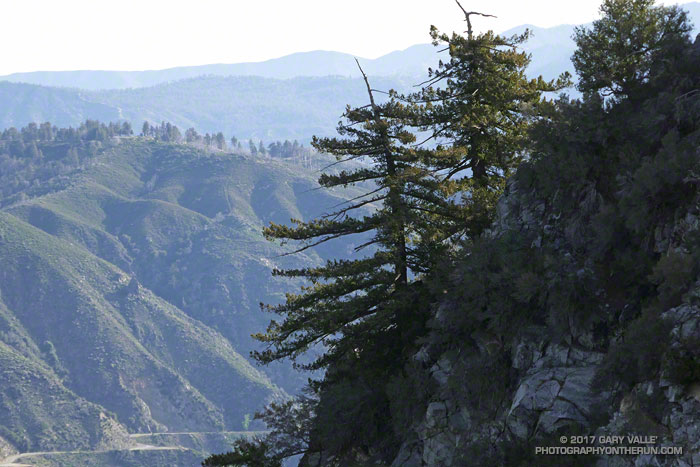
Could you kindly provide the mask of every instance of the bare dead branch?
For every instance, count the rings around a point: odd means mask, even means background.
[[[473,36],[472,23],[471,25],[470,16],[473,15],[477,15],[485,17],[491,17],[496,18],[495,15],[486,14],[474,11],[467,12],[462,6],[458,0],[455,0],[460,9],[462,10],[465,15],[465,21],[467,22],[468,30],[467,28],[468,39],[471,40]]]
[[[376,112],[378,111],[377,107],[374,100],[372,89],[368,80],[368,78],[361,66],[358,59],[356,57],[355,60],[360,71],[362,75],[367,88],[372,109]]]

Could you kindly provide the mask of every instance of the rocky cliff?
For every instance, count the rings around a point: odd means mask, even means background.
[[[429,373],[433,387],[424,415],[411,428],[414,436],[404,443],[392,466],[485,465],[509,455],[531,456],[536,446],[631,446],[635,443],[605,443],[605,436],[626,436],[643,432],[658,437],[654,447],[673,446],[684,448],[681,456],[648,455],[572,457],[532,456],[532,462],[562,464],[620,466],[647,465],[700,465],[700,380],[680,384],[669,379],[670,366],[662,366],[661,371],[647,373],[642,380],[623,392],[602,390],[596,376],[601,373],[606,359],[606,347],[595,334],[594,327],[572,326],[563,338],[553,338],[544,326],[531,325],[520,329],[509,342],[486,335],[473,335],[463,352],[437,351],[428,344],[414,357]],[[573,257],[587,236],[586,230],[603,203],[601,195],[590,184],[576,193],[577,205],[575,216],[564,218],[531,188],[513,178],[500,202],[496,221],[490,235],[493,239],[515,232],[532,240],[531,247],[538,249],[548,246],[562,258]],[[507,348],[508,372],[513,382],[489,415],[485,404],[476,407],[464,401],[468,379],[489,378],[499,375],[465,375],[459,372],[469,359],[494,357]],[[662,318],[670,329],[665,358],[677,351],[683,352],[690,342],[700,342],[700,283],[695,283],[679,305],[662,312]],[[653,251],[665,254],[683,249],[681,240],[699,232],[700,225],[697,198],[691,208],[677,215],[674,221],[657,228],[653,234]],[[440,318],[448,309],[457,307],[456,303],[446,299],[436,310],[437,327],[450,325]],[[561,443],[559,437],[589,436],[579,443]],[[575,272],[583,281],[587,272],[582,269]]]
[[[444,288],[444,297],[433,308],[432,332],[406,368],[417,411],[402,434],[402,445],[391,466],[505,465],[700,466],[700,194],[698,178],[700,160],[699,36],[682,54],[676,68],[655,70],[659,75],[628,96],[606,102],[597,96],[559,104],[560,115],[539,127],[531,159],[509,181],[489,233],[468,247]]]

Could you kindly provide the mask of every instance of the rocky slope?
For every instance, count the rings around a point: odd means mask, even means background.
[[[453,352],[439,353],[427,345],[414,357],[428,372],[435,387],[424,415],[412,428],[413,437],[403,445],[392,466],[432,466],[465,465],[469,460],[497,464],[494,446],[506,445],[526,456],[534,454],[534,446],[633,446],[635,443],[599,443],[602,436],[622,436],[642,432],[658,437],[654,447],[673,446],[683,448],[683,455],[669,456],[643,454],[626,456],[601,455],[597,457],[547,456],[532,456],[532,465],[587,465],[616,466],[657,465],[700,465],[700,380],[685,385],[670,381],[665,368],[659,374],[651,373],[611,403],[609,392],[600,391],[596,378],[606,354],[605,348],[598,342],[593,329],[573,326],[563,340],[552,339],[545,326],[531,326],[520,331],[512,342],[495,342],[486,335],[474,336],[479,355],[495,355],[494,347],[509,348],[510,369],[516,376],[511,390],[497,405],[493,418],[485,421],[484,414],[464,403],[463,387],[454,386],[462,358]],[[582,231],[601,206],[601,196],[590,186],[577,193],[578,207],[576,217],[564,219],[531,189],[512,179],[498,209],[498,219],[491,233],[494,238],[512,232],[531,238],[534,246],[554,245],[558,254],[565,256],[585,237]],[[683,303],[666,311],[662,315],[670,328],[669,349],[681,349],[689,342],[700,342],[700,282],[686,296]],[[697,198],[692,208],[674,222],[659,227],[654,233],[654,250],[666,253],[680,247],[680,240],[700,231],[700,212]],[[562,443],[558,438],[565,435],[595,436],[597,442]],[[458,305],[447,300],[437,309],[436,318],[440,321],[441,311]],[[607,421],[601,424],[601,405],[612,411]],[[639,400],[654,397],[653,409]]]
[[[403,396],[414,402],[418,413],[402,408],[392,410],[402,445],[391,466],[513,465],[684,466],[700,465],[700,189],[700,98],[699,94],[700,36],[682,46],[675,67],[661,68],[632,94],[606,102],[594,95],[580,102],[559,102],[559,115],[537,127],[531,160],[520,166],[499,202],[494,224],[486,236],[469,245],[444,284],[444,297],[434,305],[431,333],[406,367],[410,388]],[[582,454],[572,448],[588,448]]]

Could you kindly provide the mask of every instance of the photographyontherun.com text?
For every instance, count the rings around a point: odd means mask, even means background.
[[[683,446],[655,446],[658,436],[607,436],[577,435],[575,436],[560,436],[559,441],[564,445],[560,446],[536,446],[535,455],[608,455],[612,456],[621,455],[683,455]]]

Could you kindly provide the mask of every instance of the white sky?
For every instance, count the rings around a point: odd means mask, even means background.
[[[24,71],[92,69],[127,70],[159,69],[177,66],[264,60],[296,52],[324,49],[351,53],[361,57],[372,58],[419,43],[429,42],[429,25],[434,24],[444,31],[465,30],[462,14],[453,0],[142,0],[0,0],[0,43],[2,47],[0,75]],[[498,15],[497,19],[475,18],[476,30],[492,29],[499,32],[521,24],[532,24],[545,27],[568,23],[583,23],[596,19],[600,0],[460,0],[464,8]]]

